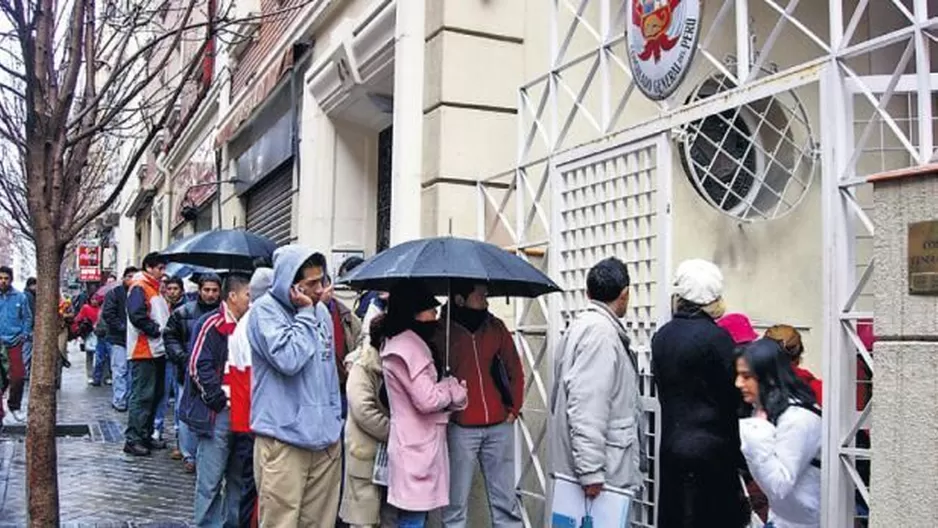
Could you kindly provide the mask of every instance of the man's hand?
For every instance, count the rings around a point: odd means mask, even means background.
[[[598,497],[602,491],[603,485],[602,483],[597,483],[595,484],[583,485],[584,495],[589,499],[594,499]]]
[[[334,286],[330,284],[329,286],[325,288],[321,294],[320,298],[320,302],[324,304],[329,304],[333,298],[334,294]]]
[[[506,421],[508,424],[512,424],[516,421],[517,417],[517,416],[514,411],[509,411]]]
[[[298,308],[303,308],[308,307],[313,305],[313,300],[295,285],[289,289],[290,300],[292,305]]]

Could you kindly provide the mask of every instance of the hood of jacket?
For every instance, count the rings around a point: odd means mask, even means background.
[[[251,350],[252,386],[250,425],[255,434],[271,437],[293,446],[316,451],[330,447],[338,440],[343,426],[341,402],[330,314],[323,303],[298,309],[291,304],[289,292],[293,279],[305,260],[315,254],[313,250],[299,246],[287,246],[274,253],[274,278],[271,291],[251,304],[246,331]]]
[[[292,245],[279,248],[274,254],[273,259],[274,266],[272,283],[269,294],[284,306],[296,312],[290,300],[290,289],[294,283],[294,279],[304,262],[318,252],[305,246]]]

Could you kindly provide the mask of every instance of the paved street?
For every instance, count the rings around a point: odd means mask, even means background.
[[[59,398],[58,425],[87,425],[89,433],[82,437],[63,437],[58,440],[58,470],[61,518],[64,525],[87,527],[157,526],[164,527],[185,526],[192,518],[193,476],[185,474],[181,463],[170,459],[168,450],[157,451],[150,457],[138,459],[122,454],[123,432],[126,416],[110,408],[110,387],[91,387],[86,384],[83,358],[77,350],[72,350],[70,356],[73,366],[65,371],[62,390]],[[25,488],[25,445],[22,437],[13,433],[0,436],[0,527],[19,527],[26,525]],[[167,432],[172,435],[171,424]]]

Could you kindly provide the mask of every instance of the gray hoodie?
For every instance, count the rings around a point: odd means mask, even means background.
[[[257,434],[273,438],[297,447],[318,451],[326,448],[338,441],[343,425],[330,313],[322,303],[297,310],[290,301],[289,291],[302,264],[316,252],[299,244],[279,248],[274,255],[273,283],[269,292],[252,303],[250,321],[247,330],[252,352],[251,429]]]

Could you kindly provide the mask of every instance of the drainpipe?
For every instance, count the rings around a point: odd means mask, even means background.
[[[397,0],[396,7],[393,133],[391,195],[391,214],[390,243],[394,245],[420,237],[421,215],[421,193],[423,150],[423,106],[425,55],[425,1]]]
[[[173,190],[173,186],[170,180],[171,175],[169,169],[165,166],[164,161],[166,156],[165,153],[161,153],[154,164],[158,172],[163,175],[163,182],[168,189],[166,196],[166,204],[168,204],[170,213],[172,212]],[[166,247],[170,238],[169,230],[172,224],[172,219],[164,206],[164,210],[160,213],[162,218],[161,235],[162,239],[159,242],[161,249]]]

